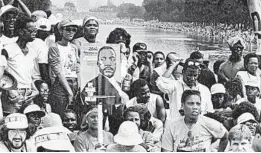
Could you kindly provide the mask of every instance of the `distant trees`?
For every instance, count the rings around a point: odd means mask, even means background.
[[[51,5],[51,1],[49,0],[22,0],[32,13],[33,12],[36,10],[45,10],[43,11],[49,10]]]
[[[144,0],[143,5],[146,11],[144,17],[146,20],[157,19],[160,21],[177,22],[194,22],[200,24],[214,25],[220,23],[236,25],[240,24],[241,28],[249,26],[249,22],[250,20],[247,8],[245,4],[245,0]]]
[[[64,4],[64,8],[66,11],[73,12],[77,12],[76,6],[73,4],[75,3],[67,2]]]
[[[130,18],[131,20],[135,18],[143,18],[144,14],[145,11],[143,7],[134,5],[135,4],[129,3],[125,3],[121,4],[118,8],[118,10],[117,17],[122,18]]]

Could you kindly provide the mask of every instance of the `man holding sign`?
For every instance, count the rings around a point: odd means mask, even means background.
[[[121,104],[127,103],[125,102],[129,100],[129,98],[126,93],[125,93],[121,90],[120,83],[115,80],[114,76],[116,69],[116,53],[114,49],[112,47],[108,46],[103,46],[105,47],[100,48],[98,52],[98,60],[97,64],[99,69],[100,74],[96,77],[87,83],[83,90],[81,94],[84,101],[87,105],[95,105],[96,103],[96,98],[93,99],[93,96],[109,96],[107,97],[116,96],[114,97],[105,99],[103,112],[105,117],[103,123],[107,122],[106,121],[106,116],[108,116],[109,122],[110,131],[114,134],[116,134],[118,130],[118,128],[122,120],[121,116],[123,115],[123,107]]]

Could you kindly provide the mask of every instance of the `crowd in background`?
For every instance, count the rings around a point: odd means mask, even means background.
[[[109,36],[103,40],[97,40],[96,37],[99,32],[99,20],[94,17],[85,17],[81,26],[67,19],[57,22],[50,11],[45,12],[40,10],[31,13],[22,1],[18,1],[21,10],[9,4],[1,7],[0,34],[0,45],[1,49],[0,66],[0,152],[54,152],[58,151],[83,152],[158,152],[162,151],[171,152],[175,151],[190,152],[214,152],[218,151],[229,152],[244,152],[261,151],[261,127],[260,122],[261,100],[260,91],[261,85],[260,56],[252,52],[242,56],[246,48],[245,40],[238,36],[229,38],[227,42],[231,53],[227,60],[219,60],[215,61],[212,69],[203,61],[204,57],[200,51],[193,51],[187,59],[183,59],[174,51],[165,55],[162,51],[149,51],[146,43],[142,42],[131,45],[131,35],[124,28],[117,28],[110,32]],[[80,75],[82,70],[80,58],[90,45],[102,43],[106,44],[91,54],[98,56],[96,62],[99,72],[96,77],[82,85]],[[120,67],[120,78],[115,77],[116,67]],[[109,45],[116,44],[120,47],[119,51]],[[120,62],[116,59],[120,54]]]

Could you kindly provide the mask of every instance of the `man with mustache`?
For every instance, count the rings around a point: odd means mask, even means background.
[[[145,104],[148,108],[153,117],[154,117],[162,121],[162,123],[164,123],[166,118],[166,109],[165,111],[163,100],[159,95],[151,93],[148,85],[147,81],[143,79],[139,79],[135,81],[134,81],[131,86],[131,91],[133,92],[134,96],[134,98],[130,99],[131,100],[127,102],[126,105],[127,108],[138,104]]]
[[[177,80],[171,78],[171,75],[180,61],[174,58],[173,57],[170,61],[170,66],[165,72],[165,73],[156,80],[156,83],[159,89],[166,94],[168,94],[169,99],[170,113],[169,119],[173,121],[174,120],[176,120],[180,118],[182,114],[181,105],[181,96],[184,91],[189,89],[193,90],[197,90],[200,91],[201,96],[205,98],[203,99],[202,100],[202,104],[201,106],[202,110],[202,114],[204,114],[208,112],[214,112],[213,106],[211,100],[211,95],[209,89],[205,86],[198,82],[198,77],[200,73],[200,64],[197,60],[189,59],[186,60],[182,71],[183,79]]]
[[[98,60],[97,64],[99,68],[100,74],[95,78],[87,83],[83,90],[81,94],[82,95],[82,99],[89,105],[95,105],[96,101],[97,100],[91,101],[89,98],[96,95],[99,96],[114,96],[116,97],[106,99],[104,104],[104,115],[108,117],[109,121],[110,131],[114,134],[116,134],[118,130],[120,124],[122,120],[123,110],[123,105],[120,105],[126,103],[129,99],[128,95],[124,92],[121,90],[120,83],[118,83],[114,77],[114,76],[116,69],[116,55],[115,51],[112,47],[108,46],[103,46],[98,52]]]
[[[165,152],[209,152],[210,150],[211,142],[214,140],[220,139],[219,147],[219,151],[223,152],[227,144],[227,138],[228,132],[224,126],[216,120],[200,115],[201,111],[201,102],[204,97],[201,97],[200,91],[196,90],[185,90],[183,93],[181,98],[182,108],[184,111],[184,116],[178,120],[165,125],[165,129],[162,138],[162,151]]]
[[[226,82],[233,79],[236,76],[237,72],[244,69],[244,63],[243,54],[242,56],[243,51],[246,47],[243,39],[239,37],[234,37],[228,40],[228,44],[232,54],[230,56],[228,60],[224,63],[220,65],[220,69],[219,70],[218,75],[220,78],[221,79],[226,81]]]
[[[27,117],[23,114],[18,113],[14,113],[9,115],[5,118],[3,129],[2,127],[2,132],[0,144],[0,152],[29,152],[30,150],[26,144],[25,143],[27,133],[26,130],[28,127],[28,122]]]

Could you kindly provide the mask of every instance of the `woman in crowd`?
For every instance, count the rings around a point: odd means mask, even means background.
[[[49,50],[48,60],[50,65],[51,75],[52,87],[50,91],[49,102],[52,106],[53,112],[62,115],[62,113],[68,106],[72,104],[74,96],[76,93],[78,88],[78,84],[77,80],[79,72],[79,67],[78,48],[74,45],[70,43],[70,42],[77,31],[78,26],[70,20],[64,20],[59,23],[57,27],[62,37],[60,41],[59,39]]]
[[[98,110],[96,107],[92,107],[87,113],[85,122],[87,123],[88,127],[88,129],[77,136],[75,141],[74,142],[75,151],[78,152],[91,152],[102,149],[103,147],[113,143],[113,136],[111,133],[103,131],[103,144],[99,144],[100,141],[98,139]]]

